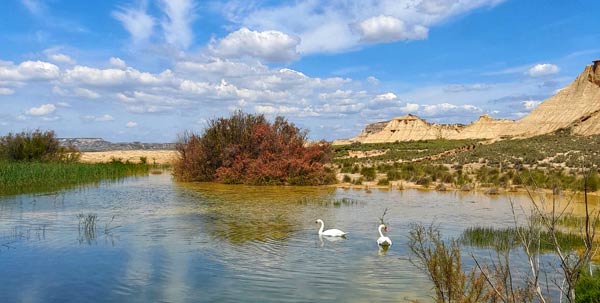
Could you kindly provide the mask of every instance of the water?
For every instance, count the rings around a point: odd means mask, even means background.
[[[404,302],[410,300],[431,301],[431,285],[426,276],[410,264],[407,240],[409,224],[417,222],[438,224],[445,236],[459,236],[466,227],[477,225],[511,226],[513,221],[507,197],[492,197],[476,193],[381,190],[366,191],[316,187],[256,187],[174,183],[167,174],[131,178],[115,183],[45,195],[8,197],[0,199],[0,302],[316,302]],[[386,208],[389,235],[395,243],[386,253],[376,246],[378,219]],[[318,218],[324,219],[327,228],[340,228],[348,233],[347,239],[331,240],[318,238]],[[85,227],[79,224],[78,214],[98,216],[94,232],[85,232]]]

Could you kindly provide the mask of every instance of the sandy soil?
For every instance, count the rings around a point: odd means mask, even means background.
[[[172,164],[177,154],[177,152],[173,150],[115,150],[117,151],[95,152],[82,152],[80,161],[83,162],[91,163],[110,162],[113,158],[117,159],[121,159],[121,161],[129,161],[135,163],[140,162],[140,157],[147,157],[147,164]]]

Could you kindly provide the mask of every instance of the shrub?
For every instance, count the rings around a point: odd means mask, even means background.
[[[343,178],[343,182],[348,183],[350,183],[352,180],[350,176],[348,175],[344,175]]]
[[[216,181],[224,183],[239,183],[261,185],[272,184],[313,185],[334,183],[336,181],[334,173],[324,166],[330,162],[332,154],[330,145],[324,142],[308,145],[306,139],[307,133],[281,117],[277,117],[273,123],[268,122],[263,115],[246,114],[239,111],[230,117],[211,120],[202,134],[184,133],[177,145],[179,157],[174,166],[174,174],[179,181]]]
[[[383,179],[378,180],[377,185],[381,186],[385,186],[389,185],[389,180],[387,178],[383,178]]]
[[[576,295],[575,299],[576,298],[575,302],[588,303],[600,303],[600,269],[596,269],[594,272],[593,277],[586,269],[582,274],[580,279],[576,285],[575,291]]]
[[[0,159],[15,161],[54,161],[73,162],[78,160],[80,155],[76,148],[72,147],[61,147],[53,131],[44,131],[36,130],[34,131],[23,131],[20,133],[10,133],[6,136],[0,138]]]
[[[376,169],[373,167],[364,167],[361,169],[361,173],[367,181],[371,181],[375,180],[376,176]]]

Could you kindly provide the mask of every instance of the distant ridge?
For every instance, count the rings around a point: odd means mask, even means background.
[[[402,141],[442,139],[491,139],[515,137],[523,138],[550,133],[563,128],[569,128],[576,135],[589,135],[600,134],[600,60],[595,60],[592,65],[586,66],[583,72],[569,85],[561,90],[555,95],[544,101],[539,105],[527,116],[517,121],[495,119],[487,115],[483,115],[477,120],[467,125],[457,124],[434,124],[410,114],[387,121],[379,122],[367,125],[359,135],[350,139],[334,140],[333,145],[349,144],[354,142],[367,143],[380,143]]]
[[[57,138],[61,146],[76,146],[80,151],[85,152],[109,151],[118,150],[175,150],[175,143],[149,143],[133,142],[113,143],[100,138]]]

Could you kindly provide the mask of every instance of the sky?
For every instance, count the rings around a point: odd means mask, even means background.
[[[185,131],[202,132],[210,119],[226,116],[237,110],[265,115],[270,118],[281,115],[309,132],[310,140],[346,138],[356,136],[367,124],[411,113],[435,123],[470,123],[483,114],[505,119],[520,119],[545,99],[570,83],[593,60],[600,59],[600,1],[592,0],[374,0],[288,1],[234,0],[230,1],[158,0],[83,1],[75,0],[3,0],[0,4],[0,135],[34,129],[54,130],[58,137],[100,137],[113,142],[173,142]]]

